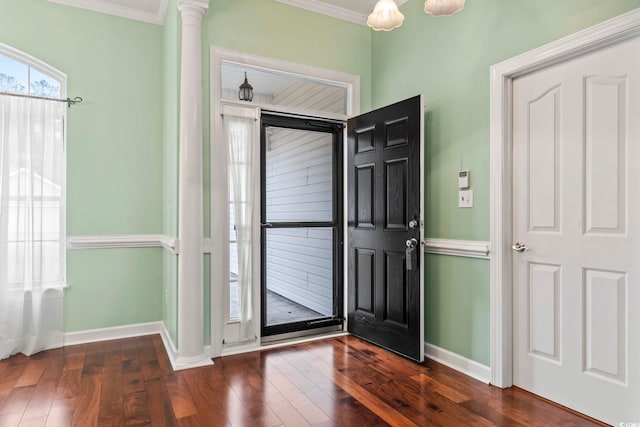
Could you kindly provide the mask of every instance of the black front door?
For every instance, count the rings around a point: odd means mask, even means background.
[[[421,280],[421,239],[420,173],[422,104],[421,95],[351,119],[348,123],[348,303],[348,331],[355,335],[417,361],[423,361],[424,349]]]

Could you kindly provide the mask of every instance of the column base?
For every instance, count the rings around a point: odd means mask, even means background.
[[[177,371],[214,365],[214,363],[210,357],[207,354],[203,353],[200,355],[189,357],[184,357],[178,356],[172,364],[174,371]]]

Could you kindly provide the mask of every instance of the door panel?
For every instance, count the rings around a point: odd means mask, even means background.
[[[349,275],[348,327],[350,332],[367,340],[418,361],[423,359],[424,350],[422,300],[422,250],[420,245],[422,220],[421,189],[422,100],[420,96],[348,120],[348,160],[348,225]],[[407,259],[406,243],[414,238],[417,245]],[[415,220],[415,227],[409,227],[410,220]]]
[[[626,100],[628,94],[627,77],[596,77],[591,76],[585,78],[586,92],[585,123],[586,127],[585,144],[586,153],[585,172],[586,183],[584,183],[586,202],[585,232],[590,233],[609,233],[617,234],[626,232],[626,163],[626,121],[628,116]]]
[[[385,228],[389,230],[407,231],[407,217],[409,184],[408,181],[408,157],[384,161],[385,171]]]
[[[640,182],[640,121],[632,119],[640,116],[640,39],[636,37],[617,44],[526,75],[515,80],[513,88],[513,108],[514,240],[526,243],[528,251],[514,253],[514,384],[595,418],[616,425],[640,418],[640,336],[629,328],[640,323],[638,311],[630,308],[640,305],[640,196],[629,184]]]

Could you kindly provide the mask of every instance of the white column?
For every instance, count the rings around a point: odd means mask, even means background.
[[[203,126],[202,109],[202,56],[201,35],[202,19],[208,8],[209,0],[178,0],[178,7],[182,20],[181,57],[179,158],[179,226],[180,252],[178,256],[178,356],[175,364],[176,370],[212,364],[211,359],[204,353],[203,280],[203,156],[202,130]]]

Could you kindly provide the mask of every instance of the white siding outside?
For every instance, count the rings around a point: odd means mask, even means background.
[[[268,222],[281,222],[332,221],[332,161],[333,143],[332,134],[295,130],[271,128],[268,137],[266,153],[266,198]],[[296,228],[292,229],[269,229],[267,233],[266,249],[267,253],[267,288],[285,297],[324,315],[331,315],[333,311],[333,279],[332,228]]]

